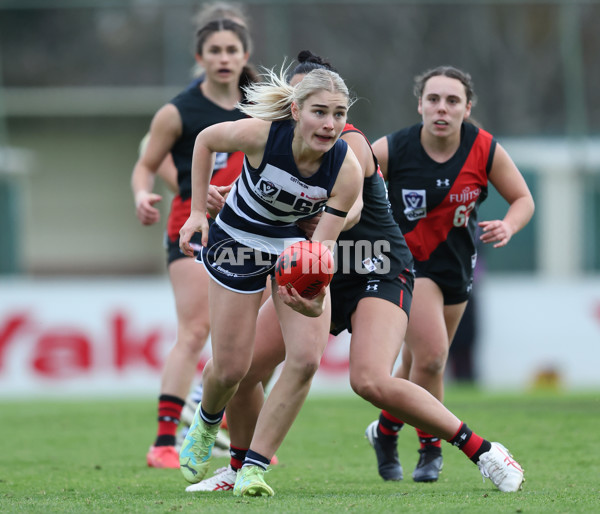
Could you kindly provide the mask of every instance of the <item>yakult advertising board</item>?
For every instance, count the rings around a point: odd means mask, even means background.
[[[171,290],[167,278],[140,279],[122,278],[43,279],[0,279],[0,398],[58,396],[154,396],[158,394],[163,363],[176,337],[176,318]],[[478,284],[478,336],[475,347],[477,383],[488,390],[521,390],[535,386],[540,377],[553,376],[552,388],[600,390],[600,279],[554,281],[531,278],[486,279]],[[349,334],[330,338],[310,393],[351,393],[348,375]],[[201,356],[198,374],[210,356],[210,340]],[[372,342],[373,351],[377,352],[378,341]]]
[[[28,395],[156,395],[158,391],[163,363],[176,337],[176,322],[173,298],[168,280],[164,279],[115,279],[16,280],[0,281],[0,397]],[[348,338],[346,334],[330,340],[314,388],[330,391],[348,390]],[[202,353],[199,371],[210,357],[210,340]]]

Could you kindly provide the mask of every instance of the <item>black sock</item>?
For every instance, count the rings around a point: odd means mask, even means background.
[[[266,471],[271,461],[262,455],[257,453],[250,449],[249,449],[244,460],[244,466],[249,465],[255,465],[260,467]]]
[[[182,409],[185,402],[183,399],[170,395],[160,395],[158,403],[158,424],[157,435],[155,441],[154,446],[174,446],[176,441],[176,431],[179,424]]]
[[[398,434],[404,425],[402,421],[383,410],[380,413],[378,426],[377,429],[380,436],[389,437],[393,437],[397,438]]]
[[[230,445],[229,453],[231,457],[230,462],[230,466],[234,471],[238,471],[242,466],[245,458],[247,454],[248,450],[234,447]]]
[[[205,423],[211,425],[220,424],[224,416],[225,408],[223,408],[220,412],[214,413],[207,413],[200,404],[200,416]]]
[[[452,439],[447,441],[461,449],[476,465],[481,454],[485,453],[491,449],[491,443],[473,432],[468,427],[465,423],[462,423],[458,431]]]

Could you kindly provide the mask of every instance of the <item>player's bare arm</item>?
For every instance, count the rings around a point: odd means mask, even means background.
[[[386,136],[379,139],[373,143],[372,147],[375,155],[377,159],[383,176],[386,181],[388,178],[388,168],[389,152],[388,141]]]
[[[505,149],[498,144],[495,152],[489,179],[500,194],[509,204],[509,208],[504,218],[500,220],[483,221],[478,224],[484,230],[480,240],[485,243],[495,243],[494,248],[505,246],[509,242],[513,235],[522,229],[529,221],[533,215],[535,207],[531,193],[523,177]]]
[[[341,231],[348,228],[360,218],[360,212],[354,213],[355,219],[346,221],[350,210],[357,200],[362,190],[363,178],[363,172],[357,159],[352,150],[349,148],[324,211],[314,232],[312,239],[321,242],[333,251],[333,247]]]
[[[169,153],[170,149],[181,132],[181,119],[177,110],[172,104],[167,104],[156,113],[151,124],[149,139],[132,172],[131,185],[135,203],[137,216],[143,225],[150,225],[159,221],[160,213],[154,205],[162,199],[160,195],[153,193],[154,184],[156,175],[162,163]]]

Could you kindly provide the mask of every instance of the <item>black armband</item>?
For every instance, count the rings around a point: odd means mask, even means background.
[[[329,206],[325,206],[324,211],[326,213],[334,215],[339,217],[344,218],[346,217],[348,213],[334,208]]]

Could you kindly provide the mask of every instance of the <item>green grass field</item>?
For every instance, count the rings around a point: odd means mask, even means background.
[[[409,478],[417,459],[417,438],[412,427],[405,427],[400,436],[399,452],[406,476],[403,482],[383,482],[377,474],[374,454],[363,435],[365,426],[377,415],[377,410],[355,396],[327,397],[311,396],[277,455],[281,462],[268,473],[267,480],[277,493],[273,498],[235,498],[229,493],[185,493],[185,482],[177,470],[147,469],[144,456],[153,438],[155,426],[154,400],[0,401],[0,427],[2,450],[0,457],[0,512],[162,512],[195,511],[222,513],[240,510],[251,512],[312,512],[401,513],[505,512],[524,513],[547,512],[600,512],[600,394],[549,394],[493,395],[470,389],[449,388],[446,404],[478,434],[504,443],[523,466],[527,477],[522,491],[515,494],[500,494],[487,479],[484,484],[477,468],[460,451],[444,442],[444,469],[437,484],[416,484]],[[226,458],[215,459],[214,468],[226,464]]]

